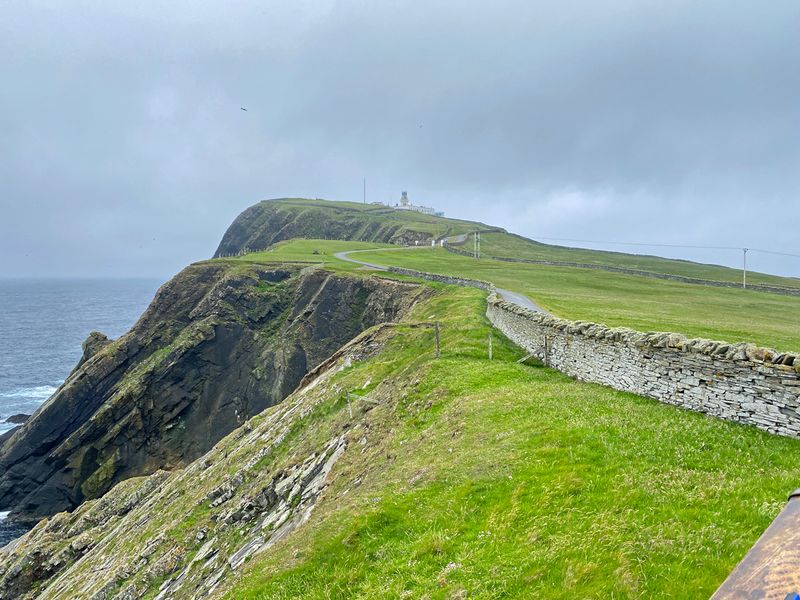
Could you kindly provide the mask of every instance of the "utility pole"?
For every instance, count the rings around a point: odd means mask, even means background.
[[[743,248],[743,289],[746,289],[746,285],[747,265],[747,259],[746,261],[747,256],[748,248]]]
[[[476,260],[480,258],[480,232],[476,230],[473,234],[473,256]]]
[[[366,177],[364,177],[363,182],[363,203],[366,204]]]

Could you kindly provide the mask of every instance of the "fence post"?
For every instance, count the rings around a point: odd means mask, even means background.
[[[493,333],[491,330],[488,335],[488,348],[489,360],[493,360]]]
[[[440,340],[439,323],[437,320],[434,324],[435,358],[439,359],[440,355]]]

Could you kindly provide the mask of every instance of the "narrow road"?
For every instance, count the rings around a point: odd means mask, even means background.
[[[546,314],[550,314],[539,306],[529,298],[523,294],[500,288],[496,288],[496,292],[506,301],[531,311]],[[352,254],[362,252],[369,252],[375,250],[353,250],[334,253],[334,257],[341,260],[361,265],[368,268],[380,271],[390,271],[387,266],[359,260],[350,256]],[[385,250],[398,251],[423,250],[429,248],[428,247],[409,247],[387,249]]]
[[[496,288],[497,293],[506,301],[535,312],[546,314],[550,314],[535,303],[528,297],[519,293],[500,288]]]

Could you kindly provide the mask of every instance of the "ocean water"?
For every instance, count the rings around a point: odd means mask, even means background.
[[[18,280],[0,279],[0,434],[14,427],[6,418],[15,414],[31,414],[56,391],[82,355],[81,344],[92,330],[98,330],[113,339],[126,332],[135,322],[151,301],[161,281],[153,279],[77,280]],[[27,531],[27,526],[6,521],[7,512],[0,510],[0,547]]]
[[[16,524],[5,520],[8,514],[7,510],[0,512],[0,547],[4,546],[9,542],[25,533],[29,528],[29,526]]]
[[[20,280],[0,279],[0,434],[16,426],[5,421],[7,417],[19,413],[30,414],[53,394],[82,356],[81,345],[91,331],[98,330],[113,339],[126,332],[135,322],[151,301],[161,281],[153,279],[94,279],[90,280],[32,279]]]

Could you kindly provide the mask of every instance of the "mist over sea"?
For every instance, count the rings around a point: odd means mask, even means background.
[[[45,279],[0,279],[0,434],[14,427],[6,418],[17,413],[30,414],[53,394],[82,356],[81,344],[92,330],[98,330],[113,339],[126,332],[148,306],[161,282],[154,279],[83,279],[79,280]]]

